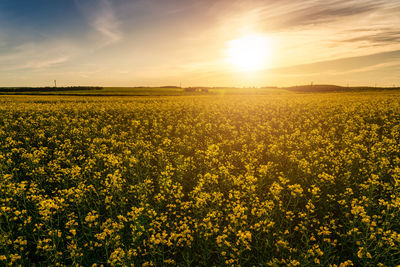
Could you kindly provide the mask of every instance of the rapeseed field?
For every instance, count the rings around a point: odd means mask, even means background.
[[[326,94],[293,94],[261,96],[109,97],[33,96],[0,96],[0,265],[79,266],[371,266],[395,266],[400,264],[400,93],[330,93]]]

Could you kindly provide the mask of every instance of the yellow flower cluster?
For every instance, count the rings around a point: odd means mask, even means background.
[[[394,92],[299,94],[256,96],[118,97],[26,96],[0,96],[0,266],[50,265],[55,266],[269,266],[395,266],[400,264],[400,93]]]

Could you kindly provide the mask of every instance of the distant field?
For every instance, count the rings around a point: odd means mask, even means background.
[[[27,95],[65,95],[88,96],[167,96],[190,95],[233,95],[237,94],[244,95],[267,95],[276,94],[301,93],[354,92],[364,92],[377,91],[381,92],[396,91],[400,91],[400,87],[345,87],[330,85],[307,85],[303,86],[299,86],[276,88],[231,88],[227,87],[215,88],[206,88],[206,92],[198,90],[196,91],[191,91],[184,88],[174,87],[61,87],[53,88],[49,87],[39,88],[0,88],[0,95],[16,94]]]
[[[272,88],[265,89],[253,88],[209,88],[207,92],[201,92],[197,91],[193,92],[187,91],[183,88],[174,88],[152,87],[105,87],[98,89],[90,89],[86,90],[82,89],[78,90],[57,90],[55,87],[53,92],[49,87],[42,91],[35,89],[36,90],[16,91],[2,91],[0,88],[0,94],[18,94],[25,95],[29,94],[36,95],[89,95],[95,96],[99,95],[112,96],[162,96],[193,95],[220,94],[273,94],[288,93],[288,91],[284,89]]]
[[[400,91],[358,93],[282,94],[277,88],[274,95],[230,95],[229,88],[217,95],[118,97],[96,96],[0,96],[0,266],[98,266],[102,264],[109,266],[396,266],[400,263]],[[130,88],[105,88],[104,92],[132,93]],[[132,91],[148,94],[149,90],[139,88]]]
[[[132,95],[136,96],[143,95],[180,95],[184,93],[184,90],[181,88],[167,88],[145,87],[101,87],[98,89],[91,89],[93,88],[75,90],[73,87],[68,90],[57,90],[57,88],[42,88],[45,90],[32,90],[9,92],[0,90],[0,94],[40,94],[47,95],[51,94],[58,95]]]

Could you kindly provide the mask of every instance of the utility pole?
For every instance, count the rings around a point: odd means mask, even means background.
[[[57,84],[55,79],[54,82],[54,87],[57,87]]]

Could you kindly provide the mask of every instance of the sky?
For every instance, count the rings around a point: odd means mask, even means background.
[[[383,86],[400,86],[400,0],[394,0],[231,0],[26,0],[0,0],[0,86],[52,86],[55,79],[60,86],[92,85],[105,86],[159,86],[163,85],[202,86],[287,86],[313,83],[320,84]],[[269,41],[262,47],[269,55],[261,58],[263,65],[256,70],[244,71],[233,64],[229,52],[236,40],[242,40],[248,36],[259,36]]]

